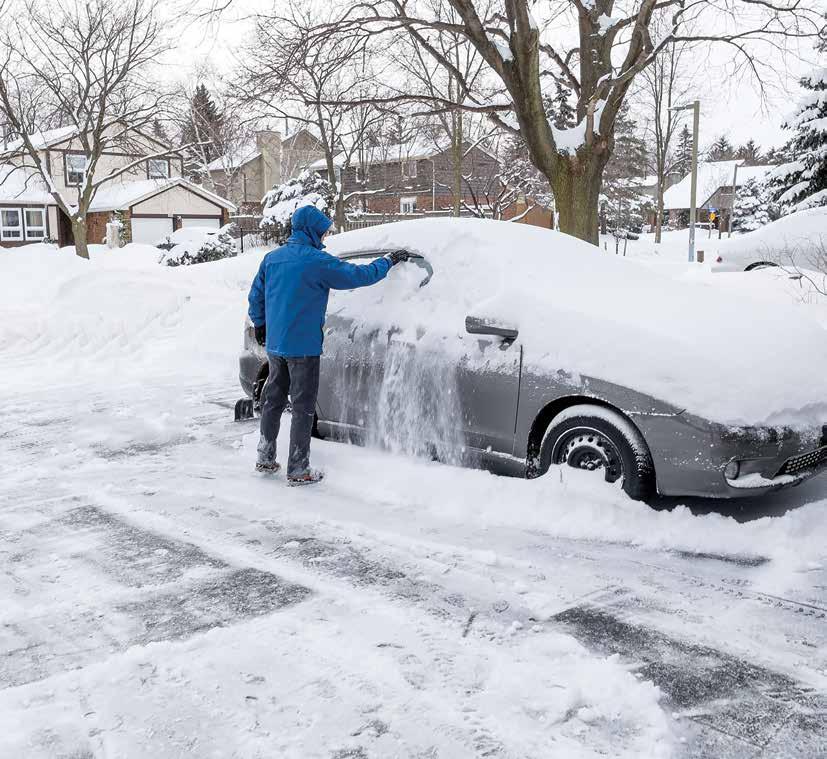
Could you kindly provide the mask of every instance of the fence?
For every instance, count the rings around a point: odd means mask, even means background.
[[[267,240],[260,228],[261,216],[247,215],[230,216],[230,221],[234,224],[232,234],[241,253],[252,248],[261,247],[266,247],[271,241]]]

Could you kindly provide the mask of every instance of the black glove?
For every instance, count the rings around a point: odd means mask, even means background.
[[[395,250],[386,255],[386,257],[391,263],[391,267],[401,262],[409,261],[410,257],[410,253],[408,251],[400,249],[401,250]]]
[[[256,342],[260,345],[264,346],[266,341],[266,323],[259,326],[254,326],[254,331]]]

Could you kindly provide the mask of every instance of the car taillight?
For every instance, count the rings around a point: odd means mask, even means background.
[[[716,262],[718,263],[722,263],[723,261],[722,255],[721,257],[720,255],[716,258]]]

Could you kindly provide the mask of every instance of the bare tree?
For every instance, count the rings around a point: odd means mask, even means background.
[[[442,152],[448,144],[452,167],[452,190],[454,216],[459,216],[463,205],[463,161],[468,151],[467,143],[480,141],[495,131],[483,114],[463,111],[462,104],[467,101],[467,94],[451,71],[446,70],[417,40],[409,35],[403,35],[395,47],[394,64],[408,74],[408,81],[427,99],[437,102],[454,103],[455,107],[436,107],[429,116],[429,122],[435,127],[425,131],[436,150]],[[479,87],[486,64],[474,47],[464,44],[464,38],[459,35],[447,33],[435,40],[441,55],[451,61],[469,87]],[[445,11],[456,22],[458,18],[450,8]]]
[[[546,6],[548,34],[532,16],[533,0],[362,0],[351,5],[334,25],[321,25],[315,32],[320,35],[368,30],[376,34],[406,32],[455,78],[462,96],[461,109],[486,114],[501,127],[523,137],[535,166],[547,177],[553,189],[561,230],[595,243],[598,239],[598,202],[603,170],[614,148],[614,123],[635,78],[673,44],[718,43],[730,46],[736,58],[762,81],[771,65],[752,53],[750,44],[757,41],[783,54],[788,38],[814,37],[822,26],[815,0],[553,0]],[[492,85],[474,89],[438,42],[446,35],[459,37],[475,48],[485,61]],[[571,129],[559,129],[549,122],[544,107],[544,87],[548,80],[559,81],[572,90],[576,99],[577,124]],[[448,98],[428,98],[430,108],[457,108],[457,103]],[[661,18],[663,31],[659,38],[654,20]],[[565,30],[577,29],[575,39],[566,39]],[[413,99],[425,100],[419,93]]]
[[[88,258],[86,216],[99,188],[134,171],[148,159],[166,157],[175,152],[168,146],[145,138],[153,132],[153,121],[162,107],[162,96],[149,80],[148,69],[164,48],[157,6],[153,0],[69,0],[60,6],[25,0],[13,12],[5,13],[4,27],[0,33],[0,116],[19,138],[9,161],[21,171],[36,171],[59,208],[70,220],[78,256]],[[76,189],[60,189],[39,141],[38,132],[57,126],[66,127],[66,133],[85,160],[82,179]],[[142,145],[140,158],[119,163],[115,169],[101,166],[101,157],[108,152],[134,153],[136,142]]]
[[[212,71],[202,68],[187,81],[180,83],[173,91],[169,110],[171,119],[179,136],[179,143],[190,146],[185,150],[185,170],[190,178],[218,194],[231,197],[233,188],[239,183],[246,156],[245,151],[251,149],[254,137],[251,121],[239,113],[239,104],[225,92],[214,88],[207,90],[204,82],[212,79]],[[212,100],[217,93],[218,102]]]
[[[821,296],[827,297],[827,236],[822,236],[806,245],[786,245],[778,251],[766,250],[763,258],[774,265],[779,267],[794,279],[798,280],[802,288],[802,298],[806,300],[815,293]]]
[[[689,52],[686,43],[677,43],[669,46],[641,72],[639,93],[641,109],[645,119],[645,130],[649,134],[654,173],[657,179],[655,202],[655,244],[662,241],[663,208],[667,177],[677,168],[678,159],[673,148],[682,113],[674,108],[687,102],[694,83],[693,70],[687,60]],[[662,27],[665,19],[659,18],[652,24]]]
[[[259,15],[256,19],[255,43],[241,68],[239,89],[246,93],[246,103],[259,109],[263,116],[289,117],[293,121],[307,125],[317,132],[327,171],[336,198],[335,222],[338,229],[344,229],[345,203],[361,191],[346,193],[343,178],[358,159],[368,137],[378,129],[386,115],[372,103],[378,96],[372,64],[374,39],[358,30],[333,34],[311,36],[308,31],[319,26],[319,18],[301,2],[291,2],[285,12]],[[353,97],[356,102],[346,102]]]

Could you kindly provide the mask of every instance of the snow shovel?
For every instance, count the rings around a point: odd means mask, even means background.
[[[254,418],[254,400],[247,398],[242,398],[236,402],[234,410],[234,417],[236,422],[252,419]]]

